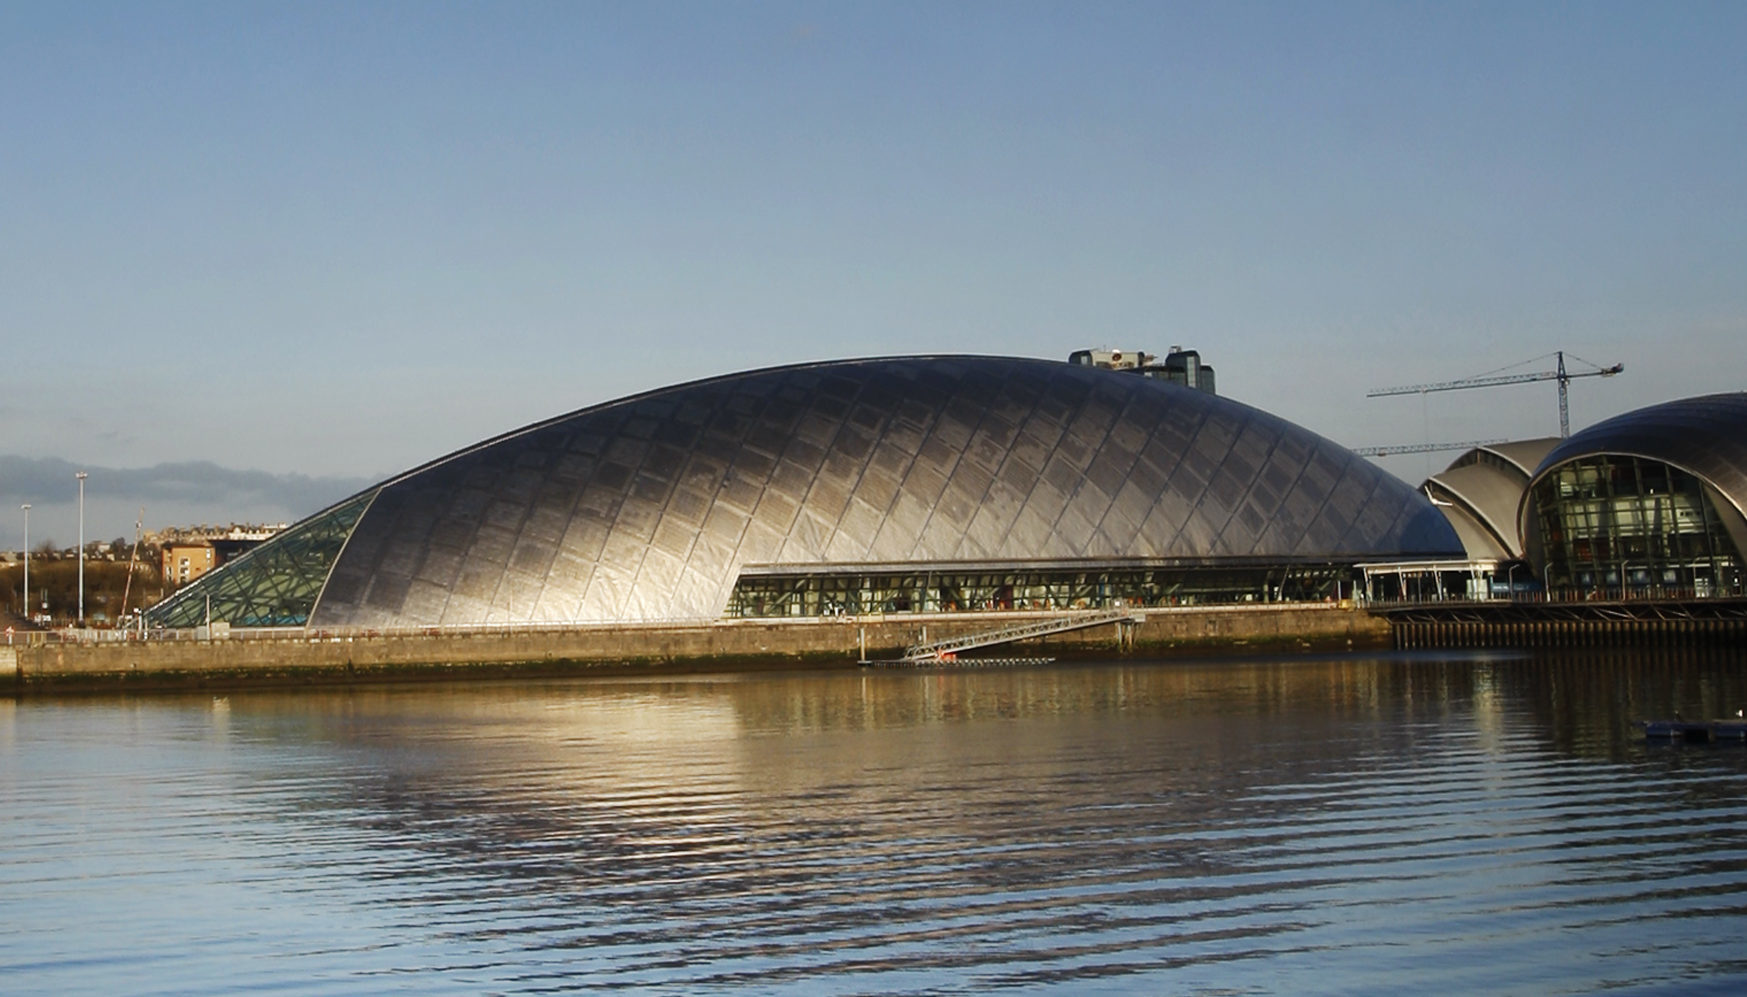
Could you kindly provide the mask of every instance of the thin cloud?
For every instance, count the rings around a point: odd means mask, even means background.
[[[116,468],[75,464],[59,458],[32,458],[0,454],[0,494],[10,499],[45,506],[73,504],[77,497],[76,471],[87,471],[87,500],[101,499],[107,504],[141,505],[149,508],[204,509],[211,521],[231,521],[229,511],[276,509],[293,518],[301,518],[368,486],[372,480],[346,477],[317,477],[228,468],[206,461],[163,463],[143,468]]]

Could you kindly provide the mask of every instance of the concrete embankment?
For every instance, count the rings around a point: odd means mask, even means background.
[[[11,672],[0,661],[0,679],[25,692],[325,683],[410,678],[573,675],[615,670],[688,671],[819,666],[853,667],[864,657],[893,657],[918,640],[937,640],[980,632],[1051,615],[1008,612],[894,617],[847,617],[785,621],[724,621],[690,624],[404,633],[288,633],[209,640],[48,641],[10,648]],[[1156,655],[1190,650],[1387,646],[1389,626],[1363,612],[1332,605],[1137,610],[1141,622],[1026,640],[988,653],[1058,656]]]

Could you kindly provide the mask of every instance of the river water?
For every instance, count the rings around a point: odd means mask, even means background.
[[[1747,745],[1647,745],[1630,727],[1639,717],[1732,715],[1747,699],[1741,655],[1425,653],[1184,662],[1095,662],[1000,670],[779,672],[0,702],[0,989],[8,993],[544,993],[549,992],[978,993],[1001,989],[1070,993],[1747,992]]]

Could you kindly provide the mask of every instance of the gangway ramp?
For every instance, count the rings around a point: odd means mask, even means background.
[[[1071,615],[1014,625],[993,630],[910,646],[900,661],[907,664],[918,664],[939,661],[949,661],[960,652],[1010,643],[1021,640],[1106,625],[1143,622],[1143,618],[1124,610]]]

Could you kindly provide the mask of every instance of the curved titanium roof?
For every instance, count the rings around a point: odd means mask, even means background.
[[[1470,558],[1506,558],[1523,556],[1524,546],[1517,524],[1518,508],[1536,466],[1561,440],[1555,437],[1487,445],[1469,450],[1425,483],[1429,494],[1453,504],[1444,510],[1461,537]]]
[[[1490,453],[1520,470],[1524,483],[1532,477],[1537,467],[1549,452],[1563,441],[1558,437],[1544,437],[1531,439],[1484,445],[1476,448],[1477,452]]]
[[[1457,531],[1467,556],[1472,559],[1503,558],[1515,556],[1505,538],[1515,534],[1514,513],[1521,486],[1509,487],[1511,483],[1490,469],[1476,464],[1437,473],[1422,486]],[[1512,517],[1508,529],[1501,529],[1498,522],[1490,513],[1503,506],[1507,493]]]
[[[1606,454],[1641,457],[1669,464],[1693,474],[1711,486],[1740,515],[1747,516],[1747,392],[1734,392],[1683,399],[1643,408],[1603,421],[1566,439],[1542,460],[1533,477],[1537,481],[1559,465],[1578,458]],[[1526,533],[1531,504],[1525,496],[1517,517]]]
[[[307,616],[309,626],[423,626],[521,622],[599,622],[718,618],[742,569],[752,566],[854,567],[875,564],[1023,565],[1244,557],[1285,561],[1445,556],[1462,550],[1454,532],[1423,496],[1351,452],[1284,420],[1234,401],[1137,375],[1049,361],[979,357],[916,357],[811,364],[750,372],[673,387],[593,407],[518,431],[415,469],[281,534],[304,549],[303,565],[332,565]],[[277,538],[235,563],[230,588],[249,588],[247,561],[272,557]],[[290,596],[280,616],[232,612],[231,620],[298,618]],[[173,599],[195,599],[196,582]]]

